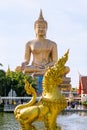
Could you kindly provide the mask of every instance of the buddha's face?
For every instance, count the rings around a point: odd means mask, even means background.
[[[35,29],[36,36],[41,37],[45,37],[46,35],[47,28],[45,24],[44,24],[38,23],[40,24],[36,24]]]

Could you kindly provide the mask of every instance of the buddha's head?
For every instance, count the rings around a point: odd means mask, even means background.
[[[36,34],[37,37],[42,37],[43,38],[44,37],[45,39],[46,35],[47,27],[48,26],[46,21],[45,21],[43,17],[42,10],[40,10],[40,14],[38,20],[35,21],[34,26],[34,27]]]

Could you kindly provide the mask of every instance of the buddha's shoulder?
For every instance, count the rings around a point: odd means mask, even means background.
[[[26,41],[26,45],[30,45],[36,42],[36,40],[31,40],[27,42]]]
[[[57,45],[56,42],[52,41],[53,40],[46,39],[46,42],[53,45]]]

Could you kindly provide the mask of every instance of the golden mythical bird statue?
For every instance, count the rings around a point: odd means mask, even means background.
[[[28,103],[19,105],[15,108],[14,113],[16,118],[20,123],[22,130],[36,130],[36,127],[31,124],[35,121],[43,121],[45,125],[45,129],[48,130],[60,130],[60,128],[61,127],[57,126],[56,120],[58,115],[62,110],[66,108],[67,105],[65,97],[62,95],[60,91],[58,86],[62,83],[63,79],[63,75],[67,72],[65,64],[68,59],[68,56],[69,50],[68,50],[63,57],[58,60],[54,65],[53,67],[47,68],[47,70],[44,76],[42,84],[43,90],[42,95],[37,104],[36,101],[36,93],[34,89],[31,85],[26,79],[25,82],[25,89],[27,93],[28,94],[32,94],[32,98]]]

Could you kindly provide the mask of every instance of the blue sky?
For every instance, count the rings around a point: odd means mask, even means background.
[[[21,63],[24,59],[24,51],[26,42],[35,38],[34,25],[35,20],[37,19],[39,15],[40,9],[42,9],[44,18],[48,23],[48,25],[47,38],[56,42],[58,47],[58,55],[59,59],[67,50],[68,49],[70,49],[69,58],[67,64],[70,68],[70,73],[67,75],[71,77],[71,83],[73,87],[79,86],[78,85],[78,72],[82,75],[86,75],[87,76],[87,29],[87,0],[57,0],[53,1],[49,0],[3,0],[0,4],[0,61],[4,66],[0,68],[7,70],[9,64],[11,70],[14,70],[17,66],[21,64]]]

